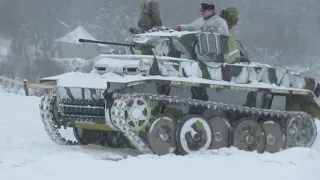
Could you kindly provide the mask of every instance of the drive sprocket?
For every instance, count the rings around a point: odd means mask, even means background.
[[[127,95],[123,95],[119,97],[121,98],[116,98],[111,109],[111,119],[114,119],[120,116],[124,118],[126,123],[130,126],[133,131],[139,131],[148,124],[148,123],[151,118],[151,108],[148,101],[147,101],[142,97],[132,97]]]
[[[114,94],[115,99],[112,106],[110,111],[110,115],[111,121],[114,127],[121,131],[123,135],[127,138],[134,147],[143,153],[152,153],[152,152],[144,141],[140,136],[139,138],[138,132],[144,129],[148,124],[151,119],[151,112],[152,108],[148,103],[150,102],[143,97],[136,96],[133,94]]]

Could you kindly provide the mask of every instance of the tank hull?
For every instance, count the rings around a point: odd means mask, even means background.
[[[255,150],[259,152],[275,152],[292,147],[310,147],[314,142],[316,135],[316,127],[313,119],[319,116],[319,102],[315,94],[316,84],[308,89],[279,86],[263,83],[244,84],[225,81],[218,81],[194,77],[169,77],[159,75],[149,76],[137,75],[123,76],[112,73],[106,73],[102,75],[95,74],[90,77],[85,73],[69,73],[55,78],[57,85],[50,96],[56,100],[47,101],[43,99],[42,103],[52,102],[49,109],[57,109],[51,111],[53,115],[50,119],[57,125],[79,129],[90,130],[95,130],[99,136],[92,143],[101,142],[103,138],[110,147],[128,147],[135,148],[144,153],[165,154],[169,153],[186,154],[202,149],[213,149],[232,146],[251,151]],[[168,127],[165,135],[169,136],[172,131],[176,132],[170,136],[173,140],[165,140],[161,139],[153,133],[163,131],[162,126]],[[200,124],[197,130],[192,130],[193,135],[187,135],[186,130],[196,123]],[[255,136],[246,134],[238,131],[242,128],[246,128],[256,132]],[[81,144],[81,136],[77,142],[71,143],[63,143],[55,139],[60,144]],[[41,109],[44,117],[49,116],[50,111]],[[80,81],[67,82],[66,79],[83,79]],[[302,133],[303,129],[301,123],[310,133]],[[300,137],[300,141],[294,138],[296,136]],[[202,132],[202,137],[196,136]],[[161,128],[156,131],[153,127]],[[138,116],[145,112],[144,116]],[[298,128],[296,132],[291,131]],[[52,132],[47,133],[52,136]],[[187,141],[187,145],[182,143]],[[115,146],[113,142],[117,142]]]

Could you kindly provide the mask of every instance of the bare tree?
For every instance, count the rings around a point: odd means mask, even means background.
[[[129,35],[129,28],[136,25],[138,18],[137,13],[130,13],[129,8],[125,6],[121,5],[117,5],[117,4],[107,0],[103,7],[100,8],[95,11],[94,12],[93,20],[90,24],[90,27],[96,32],[98,38],[114,41],[124,41],[126,37],[130,36]]]

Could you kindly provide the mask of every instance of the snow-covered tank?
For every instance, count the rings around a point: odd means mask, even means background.
[[[137,149],[142,153],[152,153],[160,155],[171,153],[182,154],[187,154],[201,150],[214,149],[233,146],[247,151],[268,152],[277,152],[290,147],[310,147],[314,143],[317,133],[315,121],[320,115],[320,85],[315,79],[303,76],[285,67],[274,67],[264,64],[250,62],[239,44],[233,36],[225,37],[207,30],[190,32],[184,31],[180,32],[167,29],[157,31],[133,35],[132,42],[125,44],[116,44],[130,47],[132,54],[120,55],[101,55],[96,58],[91,73],[71,72],[57,76],[44,78],[40,82],[54,82],[56,87],[42,97],[40,106],[42,119],[45,129],[52,140],[59,144],[69,145],[74,144],[99,144],[117,148],[129,147]],[[58,130],[63,127],[73,127],[77,142],[73,142],[62,137]],[[85,40],[79,42],[108,43]]]

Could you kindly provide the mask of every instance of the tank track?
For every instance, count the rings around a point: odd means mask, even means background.
[[[45,130],[51,140],[60,145],[77,145],[80,143],[79,142],[68,140],[61,135],[59,131],[59,130],[62,127],[53,120],[54,114],[53,109],[56,96],[56,89],[54,88],[47,93],[43,96],[40,102],[39,108],[40,108],[41,119],[44,125]]]
[[[213,101],[204,101],[200,100],[183,98],[184,97],[160,95],[149,93],[114,93],[112,97],[120,102],[124,99],[133,98],[143,98],[155,102],[161,101],[168,104],[177,105],[185,105],[204,108],[208,110],[220,110],[233,113],[240,113],[249,116],[264,116],[264,117],[281,119],[280,122],[283,127],[287,125],[288,118],[299,117],[313,121],[312,128],[316,129],[314,119],[308,114],[303,112],[266,109],[253,108],[228,104],[220,103]],[[45,127],[46,132],[52,140],[58,144],[65,145],[76,145],[80,143],[68,140],[62,137],[58,130],[61,125],[57,125],[53,119],[53,105],[57,91],[54,89],[42,98],[40,106],[42,121]],[[105,123],[105,112],[101,110],[105,105],[100,104],[94,108],[89,108],[85,105],[79,105],[63,104],[58,104],[63,107],[64,114],[63,115],[73,122],[73,121],[86,122],[94,122]],[[152,153],[148,146],[148,143],[129,127],[124,118],[120,115],[111,120],[113,126],[122,131],[125,138],[129,139],[131,144],[142,153]],[[300,145],[303,146],[311,146],[315,139],[317,131],[312,136],[313,140],[307,145]],[[66,104],[67,100],[64,101]]]
[[[96,122],[105,123],[104,100],[102,99],[99,100],[98,104],[83,100],[80,100],[73,102],[69,99],[62,99],[59,105],[63,112],[59,112],[61,117],[62,121],[57,124],[54,119],[54,114],[55,100],[57,96],[57,88],[53,88],[48,92],[41,98],[39,107],[40,111],[41,119],[44,125],[45,130],[51,140],[60,145],[83,145],[81,138],[75,134],[75,139],[78,141],[74,141],[67,139],[60,134],[59,130],[63,124],[67,128],[70,124],[70,122],[76,122],[74,121],[83,122]],[[122,133],[118,132],[106,132],[106,138],[108,139],[107,146],[114,148],[127,147],[132,148],[130,142],[124,137]],[[108,137],[108,133],[111,136],[113,137]]]
[[[119,94],[118,97],[125,96],[133,97],[138,98],[145,98],[149,100],[158,102],[161,101],[173,105],[183,105],[196,106],[208,109],[209,110],[219,110],[236,113],[245,113],[246,116],[261,116],[261,115],[265,117],[281,119],[280,123],[282,124],[282,127],[287,126],[288,122],[288,118],[296,117],[300,117],[304,119],[311,120],[312,121],[311,125],[313,130],[315,130],[312,136],[312,141],[307,145],[300,144],[300,146],[305,147],[305,146],[310,147],[314,142],[317,134],[315,122],[313,117],[308,114],[304,112],[296,111],[287,111],[267,109],[252,108],[248,107],[220,103],[212,101],[205,101],[193,99],[188,99],[176,96],[170,96],[154,94],[142,93],[128,93],[126,94]],[[141,144],[141,141],[137,141],[135,145]],[[146,147],[145,145],[138,147],[142,149]],[[285,148],[292,147],[287,144]],[[125,128],[122,128],[122,132],[126,130]],[[126,123],[123,119],[121,123]],[[149,144],[146,141],[145,144]],[[183,121],[182,117],[180,120]],[[299,138],[304,138],[302,137],[296,137]],[[128,134],[131,132],[127,132]],[[129,139],[132,140],[132,138]]]
[[[152,154],[152,152],[149,148],[146,142],[133,130],[123,117],[126,116],[123,114],[119,114],[121,115],[116,115],[112,116],[115,118],[111,118],[111,122],[113,125],[114,126],[122,132],[125,137],[129,140],[132,145],[142,153],[148,154]],[[122,103],[126,100],[130,99],[135,96],[133,96],[130,94],[114,94],[115,100],[113,104],[114,104],[117,102],[120,106],[116,108],[126,108],[121,106],[126,104]]]

